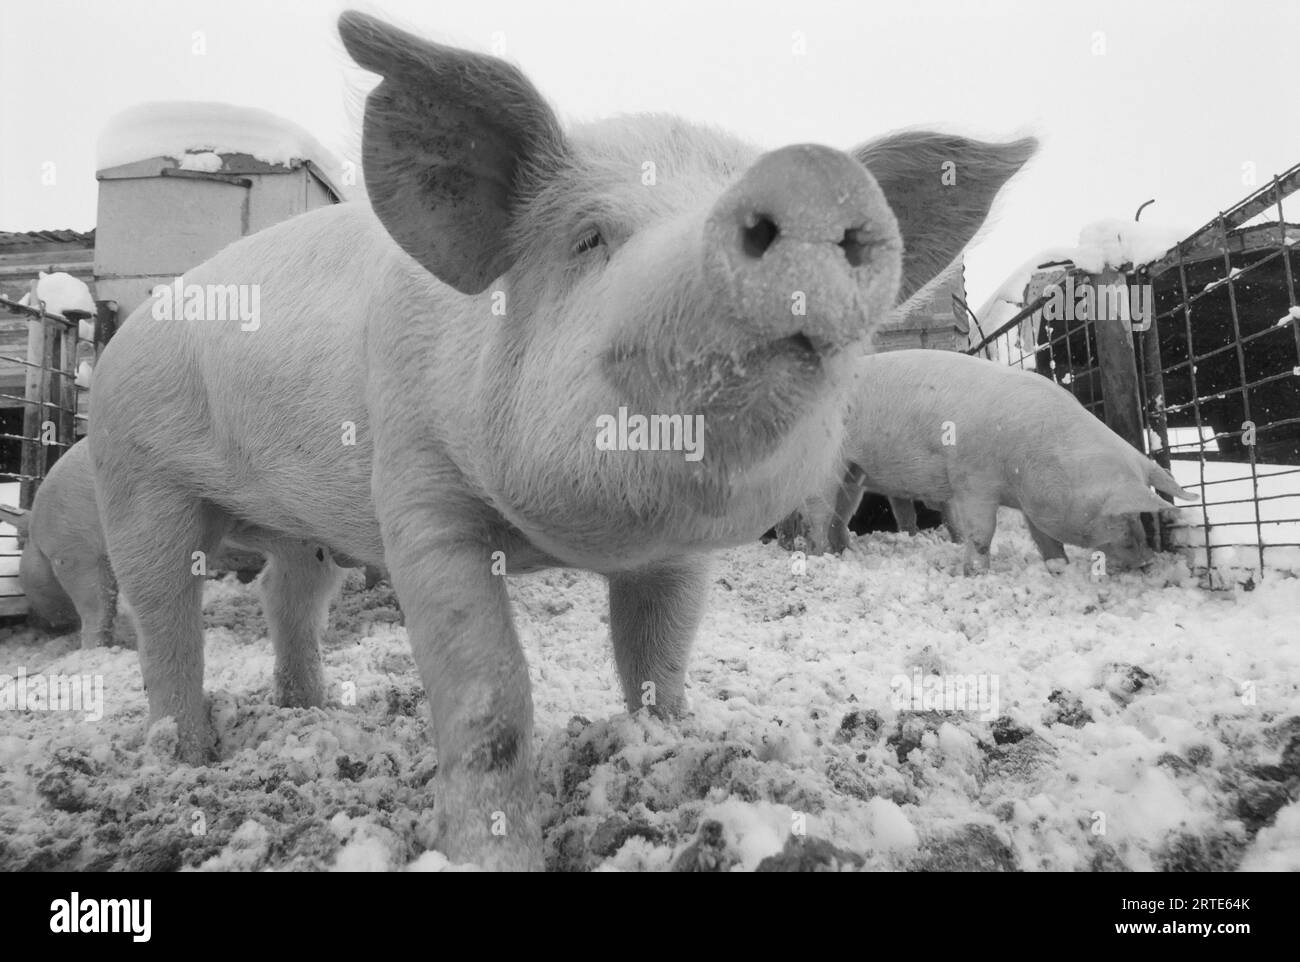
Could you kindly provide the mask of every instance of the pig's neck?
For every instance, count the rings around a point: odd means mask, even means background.
[[[754,539],[793,508],[830,471],[842,425],[842,413],[826,404],[807,416],[759,458],[739,445],[735,436],[717,434],[729,426],[668,404],[646,410],[619,394],[591,368],[593,358],[580,351],[555,353],[545,365],[503,345],[461,343],[475,358],[469,366],[456,351],[442,357],[444,384],[473,384],[468,392],[444,392],[438,406],[457,412],[447,425],[449,448],[477,494],[541,550],[568,563],[601,571],[622,570],[685,553],[733,545]],[[657,432],[649,415],[677,417],[682,429],[661,420]]]

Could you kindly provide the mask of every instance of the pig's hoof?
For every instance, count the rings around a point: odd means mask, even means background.
[[[216,734],[208,718],[206,706],[202,723],[178,724],[171,715],[151,724],[145,738],[147,750],[160,758],[173,757],[181,763],[198,767],[205,765],[216,758]]]
[[[432,783],[437,796],[436,808],[439,831],[437,846],[451,861],[460,864],[470,863],[490,871],[540,871],[544,869],[540,829],[530,787],[525,789],[527,768],[513,767],[504,771],[474,775],[459,770]]]
[[[635,712],[644,708],[653,717],[662,722],[670,724],[681,720],[691,714],[689,702],[684,694],[670,699],[664,702],[649,706],[636,705],[631,708],[631,713],[635,714]]]
[[[1045,560],[1045,564],[1049,572],[1054,575],[1058,575],[1062,574],[1067,570],[1068,564],[1067,559],[1057,558]]]
[[[325,685],[323,676],[304,678],[282,676],[277,673],[274,686],[275,705],[288,708],[302,708],[323,707],[326,701],[325,694]]]

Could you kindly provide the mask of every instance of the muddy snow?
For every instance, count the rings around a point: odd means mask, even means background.
[[[530,661],[536,709],[535,751],[548,867],[559,870],[949,869],[1004,870],[1300,870],[1300,644],[1300,579],[1278,575],[1209,592],[1180,560],[1164,555],[1149,571],[1096,578],[1079,549],[1067,573],[1054,577],[1041,564],[1016,515],[1000,519],[990,575],[972,580],[959,575],[960,550],[937,533],[862,536],[846,557],[799,560],[771,545],[753,544],[720,555],[690,674],[690,715],[674,725],[623,712],[608,644],[603,580],[585,573],[554,571],[513,581],[516,621]],[[0,711],[0,869],[437,870],[457,868],[434,850],[431,795],[436,767],[424,699],[391,590],[348,581],[325,646],[333,702],[323,710],[288,710],[269,703],[272,655],[254,588],[231,578],[207,586],[207,684],[219,740],[220,761],[198,769],[171,760],[174,731],[166,721],[145,732],[146,705],[134,652],[123,646],[80,652],[74,636],[42,637],[25,628],[0,633],[0,675],[87,676],[103,680],[102,718],[30,705]]]

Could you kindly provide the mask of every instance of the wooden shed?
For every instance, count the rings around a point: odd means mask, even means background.
[[[4,503],[26,510],[42,478],[66,443],[83,433],[92,360],[114,330],[160,284],[169,284],[234,241],[304,212],[344,199],[327,169],[339,173],[339,165],[303,130],[267,112],[221,104],[140,104],[111,120],[99,143],[97,229],[84,234],[71,231],[0,232],[0,295],[14,303],[30,290],[39,273],[66,273],[88,285],[97,310],[92,344],[78,324],[41,316],[18,304],[10,305],[0,317],[0,487]],[[0,528],[0,616],[25,610],[16,579],[18,551],[12,528]],[[68,428],[59,427],[55,445],[41,436],[40,421],[56,409],[68,418]],[[74,408],[64,411],[67,392],[72,392]],[[86,381],[82,379],[79,351],[85,355]],[[56,384],[60,406],[50,404]]]
[[[119,318],[124,321],[157,284],[167,284],[234,241],[303,212],[341,201],[341,194],[323,170],[310,159],[295,159],[283,164],[268,163],[244,153],[204,154],[221,162],[204,162],[204,169],[188,169],[186,160],[160,156],[99,170],[98,231],[93,255],[97,298],[117,301]]]
[[[911,299],[900,308],[894,317],[880,328],[875,336],[876,347],[880,352],[917,348],[965,351],[969,345],[969,325],[964,311],[953,302],[954,294],[965,303],[964,262],[960,258],[919,296]]]

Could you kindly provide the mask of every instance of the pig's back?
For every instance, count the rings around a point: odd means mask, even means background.
[[[936,350],[906,350],[868,356],[860,360],[855,375],[848,458],[864,468],[869,489],[884,494],[941,502],[960,492],[977,493],[1013,507],[1018,505],[1017,485],[1028,457],[1049,438],[1054,425],[1076,412],[1086,414],[1069,394],[1041,376],[958,353]]]

